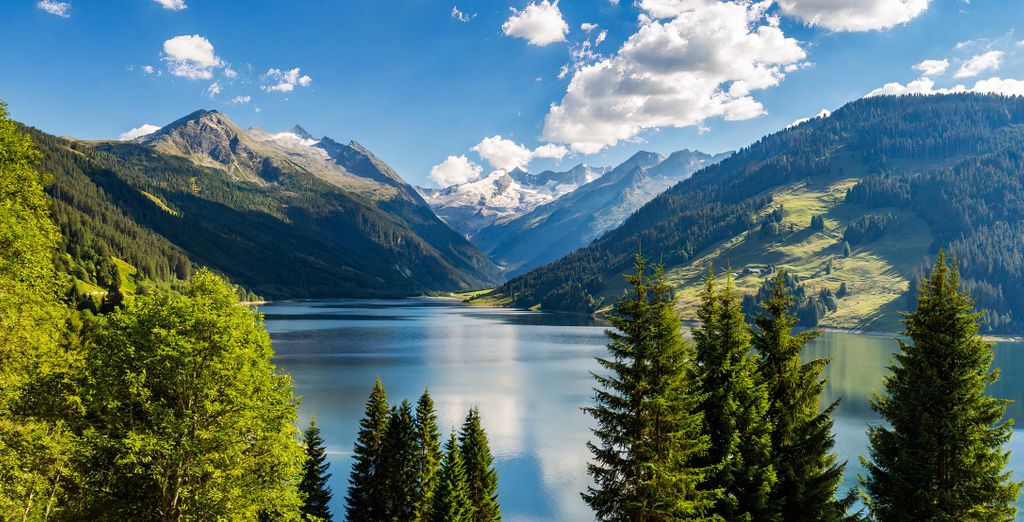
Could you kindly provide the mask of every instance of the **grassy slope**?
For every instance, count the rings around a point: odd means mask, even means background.
[[[810,185],[803,183],[788,186],[772,192],[772,204],[760,211],[762,217],[781,204],[785,209],[783,224],[794,228],[790,233],[770,238],[762,237],[755,228],[705,250],[686,265],[669,268],[668,277],[679,289],[679,307],[684,319],[693,319],[703,278],[709,263],[713,263],[719,273],[729,265],[738,276],[734,281],[738,291],[745,294],[754,294],[766,276],[743,274],[745,268],[764,268],[768,263],[800,274],[808,291],[826,287],[836,291],[844,280],[852,294],[840,300],[838,310],[823,319],[820,326],[885,331],[899,331],[899,311],[905,307],[902,295],[906,291],[913,268],[928,258],[932,235],[926,224],[912,213],[895,209],[878,209],[867,211],[859,206],[842,203],[846,190],[858,180],[836,176]],[[897,217],[881,238],[856,246],[850,259],[842,256],[842,235],[848,223],[866,213],[891,214]],[[811,216],[824,213],[826,228],[825,232],[812,232],[809,228]],[[824,268],[829,259],[833,260],[832,274],[826,274]]]

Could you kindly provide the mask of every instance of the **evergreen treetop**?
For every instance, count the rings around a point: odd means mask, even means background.
[[[464,462],[456,438],[454,427],[445,445],[445,454],[438,472],[436,489],[432,501],[432,507],[429,518],[431,522],[472,522],[473,508],[469,493]]]
[[[364,417],[360,422],[360,427],[355,444],[352,468],[346,500],[346,519],[351,522],[382,520],[386,511],[385,493],[383,489],[383,447],[388,424],[389,407],[385,390],[378,377],[366,405]]]
[[[424,520],[428,515],[431,507],[433,494],[436,487],[436,476],[442,457],[440,445],[440,434],[437,423],[437,417],[433,400],[426,388],[418,401],[415,412],[415,434],[416,448],[414,460],[414,465],[416,476],[416,489],[414,503],[415,516],[417,520]]]
[[[495,470],[487,436],[481,424],[480,414],[478,409],[474,407],[469,410],[459,435],[460,443],[460,450],[465,464],[468,489],[471,503],[473,507],[472,521],[477,522],[492,522],[501,520],[500,506],[498,502],[497,488],[498,478]]]
[[[315,520],[323,522],[331,522],[332,514],[329,508],[329,503],[332,498],[332,491],[327,484],[331,474],[327,472],[330,464],[327,460],[324,442],[314,416],[303,435],[303,444],[306,454],[302,478],[299,484],[299,489],[303,497],[302,513],[309,520]]]

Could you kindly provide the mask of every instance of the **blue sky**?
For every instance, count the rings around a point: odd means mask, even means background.
[[[794,121],[843,104],[891,83],[878,93],[933,92],[958,88],[1024,95],[1024,31],[1024,9],[1018,0],[788,0],[738,4],[716,0],[526,1],[347,1],[79,0],[0,0],[0,94],[15,118],[54,134],[106,140],[144,124],[163,125],[199,108],[219,109],[244,127],[255,125],[274,131],[299,123],[315,135],[362,142],[412,183],[429,186],[434,180],[458,181],[502,167],[527,165],[532,172],[576,164],[613,165],[641,149],[666,153],[683,148],[717,152],[741,147]]]

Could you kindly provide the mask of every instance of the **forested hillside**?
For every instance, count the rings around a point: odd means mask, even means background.
[[[307,169],[299,162],[277,156],[265,157],[220,140],[204,122],[189,138],[213,145],[211,149],[234,162],[231,169],[221,168],[215,161],[173,154],[166,147],[124,142],[89,143],[57,138],[35,130],[30,131],[44,156],[39,170],[54,177],[49,190],[54,217],[63,232],[64,268],[80,280],[76,288],[79,300],[123,285],[172,284],[187,277],[194,266],[208,266],[261,295],[274,298],[403,296],[478,286],[494,281],[497,271],[484,255],[435,216],[417,193],[377,158],[357,144],[334,144],[334,152],[316,151],[337,171]],[[255,172],[243,172],[236,159],[243,153],[254,159]],[[242,133],[221,115],[202,111],[190,116],[203,119],[212,114]]]
[[[590,313],[609,305],[624,287],[623,277],[637,248],[653,260],[663,262],[681,291],[680,307],[691,308],[700,279],[708,264],[735,269],[740,291],[755,294],[765,277],[779,267],[789,268],[812,296],[822,289],[836,293],[845,281],[850,295],[838,299],[836,310],[819,309],[819,324],[858,327],[891,327],[879,318],[905,308],[926,259],[943,246],[959,258],[967,286],[986,312],[984,327],[991,331],[1020,331],[1023,316],[1021,260],[1024,256],[1021,154],[1024,150],[1024,98],[962,94],[869,98],[850,103],[831,115],[767,136],[716,165],[708,167],[649,202],[620,226],[585,248],[504,284],[499,290],[520,305]],[[875,215],[872,222],[857,223],[866,215]],[[862,239],[858,245],[847,241],[851,236]]]

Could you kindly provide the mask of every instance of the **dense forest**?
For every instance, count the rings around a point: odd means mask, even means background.
[[[771,190],[814,179],[858,178],[863,181],[848,194],[847,202],[876,207],[912,208],[932,226],[935,251],[946,246],[960,261],[967,287],[986,309],[986,331],[1019,330],[1024,312],[1020,258],[1024,257],[1024,242],[1019,241],[1024,205],[1020,196],[1024,98],[966,94],[939,96],[878,97],[854,101],[829,116],[772,134],[671,188],[640,209],[621,226],[569,256],[504,283],[498,290],[522,306],[539,306],[544,309],[590,312],[607,306],[621,288],[621,275],[628,270],[632,253],[638,249],[669,267],[684,265],[708,247],[759,225],[766,234],[774,233],[771,215],[764,219],[754,217],[771,202]],[[884,218],[874,217],[849,229],[849,240],[866,241],[885,229]]]

